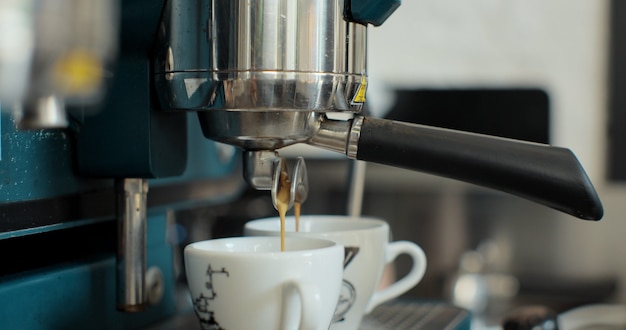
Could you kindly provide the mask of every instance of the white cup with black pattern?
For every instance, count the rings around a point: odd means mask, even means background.
[[[417,285],[425,273],[427,262],[423,250],[415,243],[408,241],[389,241],[390,232],[389,225],[384,220],[370,217],[355,217],[335,215],[309,215],[300,217],[299,232],[295,231],[295,217],[286,217],[286,237],[309,237],[326,239],[334,241],[344,246],[344,276],[341,291],[332,324],[330,330],[354,330],[358,329],[363,317],[377,306],[401,295]],[[398,255],[408,255],[412,260],[412,267],[407,274],[381,289],[377,290],[385,268],[389,263],[394,261]],[[248,236],[275,236],[280,234],[280,222],[278,217],[253,220],[248,222],[244,225],[244,234]]]
[[[344,256],[344,247],[330,240],[299,237],[288,237],[285,241],[285,251],[281,252],[280,237],[234,237],[208,240],[189,244],[184,251],[186,276],[194,307],[202,329],[226,329],[230,330],[269,329],[286,329],[327,330],[332,320],[337,299],[341,288]]]

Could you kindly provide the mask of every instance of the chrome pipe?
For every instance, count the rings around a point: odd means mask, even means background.
[[[146,216],[148,184],[148,179],[130,178],[116,180],[117,202],[118,236],[117,269],[117,309],[126,312],[136,312],[144,310],[147,306],[146,277],[146,238],[147,220]]]
[[[366,162],[361,161],[357,160],[352,160],[351,169],[349,179],[347,211],[348,216],[357,217],[361,216],[364,192],[365,188]]]

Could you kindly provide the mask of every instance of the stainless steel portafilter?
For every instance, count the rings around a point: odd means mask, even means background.
[[[569,149],[361,116],[360,112],[365,101],[367,82],[366,68],[367,28],[369,23],[379,25],[399,5],[399,1],[381,0],[211,0],[169,0],[161,22],[153,70],[156,91],[164,111],[196,111],[205,137],[244,148],[244,171],[246,179],[257,189],[271,189],[275,151],[290,144],[303,143],[343,153],[351,158],[411,169],[451,178],[507,192],[540,203],[583,219],[600,219],[604,213],[598,195],[577,158]]]

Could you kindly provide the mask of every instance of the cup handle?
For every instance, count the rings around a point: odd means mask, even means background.
[[[403,277],[389,286],[381,290],[374,293],[367,306],[366,313],[370,313],[373,309],[382,303],[392,299],[404,293],[416,285],[423,277],[426,270],[427,262],[425,254],[421,248],[415,243],[408,241],[398,241],[387,244],[386,252],[386,265],[394,260],[401,254],[406,254],[410,256],[413,262],[411,270]]]
[[[283,285],[283,300],[282,315],[281,330],[293,329],[312,330],[319,328],[319,305],[320,305],[318,289],[312,285],[308,285],[296,282],[290,282]],[[301,315],[299,320],[292,316]],[[293,310],[300,307],[299,313]]]

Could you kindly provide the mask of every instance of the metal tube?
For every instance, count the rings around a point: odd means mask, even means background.
[[[318,128],[317,129],[307,142],[307,144],[319,147],[344,154],[347,154],[351,128],[352,126],[352,120],[333,120],[323,117],[318,124]]]
[[[146,268],[146,212],[148,185],[147,179],[125,178],[116,181],[117,201],[118,237],[117,270],[117,309],[121,311],[130,312],[142,311],[147,306],[147,296],[145,288]]]
[[[352,160],[350,175],[349,179],[349,183],[347,211],[348,215],[355,217],[361,216],[365,183],[366,166],[366,162],[361,161],[357,160]]]
[[[209,112],[219,110],[252,111],[336,111],[359,112],[363,106],[363,97],[356,97],[364,92],[366,80],[367,26],[345,20],[345,0],[270,0],[260,1],[240,0],[218,1],[196,0],[172,0],[167,2],[157,37],[153,72],[158,96],[164,109]],[[232,116],[227,111],[217,116]]]

